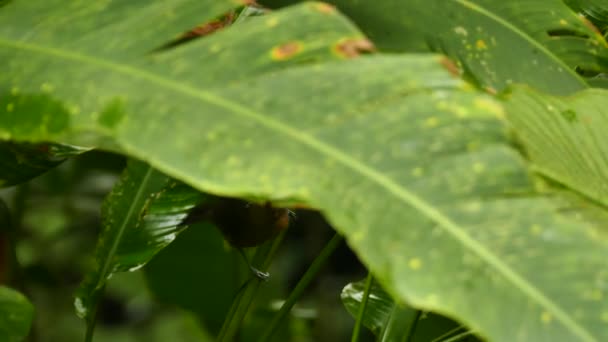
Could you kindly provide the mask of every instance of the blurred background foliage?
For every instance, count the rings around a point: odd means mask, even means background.
[[[70,159],[31,181],[0,190],[0,199],[7,203],[11,218],[11,227],[3,227],[2,236],[4,255],[1,272],[2,282],[24,293],[35,306],[35,317],[28,341],[82,341],[86,324],[75,315],[73,304],[74,294],[85,273],[93,262],[93,252],[101,227],[100,209],[102,201],[112,188],[126,164],[124,157],[106,152],[90,151]],[[240,255],[230,248],[217,229],[206,223],[199,223],[186,230],[171,244],[154,257],[150,263],[138,271],[115,274],[109,282],[99,309],[95,341],[211,341],[218,332],[237,291],[251,274]],[[365,277],[366,270],[343,242],[292,311],[288,321],[273,338],[277,341],[348,341],[355,321],[342,304],[340,293],[344,286]],[[334,233],[332,229],[318,212],[298,211],[297,216],[270,268],[271,276],[258,293],[238,338],[243,341],[256,341],[304,272]],[[423,314],[419,322],[418,341],[428,341],[459,325],[445,317]],[[373,334],[366,329],[359,340],[373,341]]]
[[[73,297],[83,276],[93,261],[93,252],[100,229],[100,208],[104,197],[110,192],[125,164],[124,157],[109,153],[92,151],[69,160],[32,181],[0,191],[0,198],[8,204],[12,218],[12,227],[5,227],[3,239],[7,245],[6,260],[15,259],[2,272],[4,281],[23,292],[33,302],[36,312],[33,326],[29,339],[33,341],[81,341],[84,335],[84,323],[74,314]],[[195,225],[183,232],[170,246],[159,253],[146,267],[134,272],[116,274],[110,281],[99,311],[95,341],[205,341],[217,333],[236,292],[249,275],[244,262],[223,240],[219,231],[205,223]],[[288,338],[293,341],[348,340],[354,322],[342,305],[339,294],[343,286],[364,276],[365,271],[349,248],[343,244],[292,312],[289,323],[275,339]],[[254,340],[279,308],[283,299],[333,233],[320,214],[313,212],[298,212],[297,219],[288,234],[270,270],[271,278],[263,284],[242,332],[242,340]]]

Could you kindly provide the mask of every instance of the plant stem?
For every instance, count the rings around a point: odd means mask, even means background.
[[[243,289],[239,291],[232,304],[222,327],[218,335],[217,342],[229,341],[232,342],[240,327],[243,320],[247,313],[250,306],[261,283],[261,279],[253,276],[249,279]],[[267,270],[287,230],[284,230],[280,235],[271,242],[263,245],[257,248],[253,259],[254,265],[260,260],[262,260],[260,270],[265,271]]]
[[[373,276],[370,271],[367,276],[363,295],[361,303],[358,312],[356,320],[351,339],[351,342],[355,342],[358,341],[361,328],[363,322],[363,318],[368,301],[370,292],[373,282]]]
[[[410,326],[408,333],[407,333],[404,341],[409,342],[413,341],[413,340],[417,325],[420,319],[422,312],[421,310],[416,310],[415,317],[411,325]]]
[[[441,335],[432,340],[431,342],[440,342],[449,337],[449,336],[454,334],[460,330],[465,329],[465,327],[461,325],[453,329],[452,329]]]
[[[269,341],[283,320],[287,315],[305,290],[315,277],[333,252],[339,245],[343,239],[339,234],[335,234],[315,259],[311,265],[299,281],[295,288],[291,292],[279,311],[275,316],[270,324],[262,336],[258,341]]]
[[[472,331],[466,331],[459,334],[455,335],[450,338],[444,340],[441,342],[455,342],[463,338],[474,334],[473,333]]]

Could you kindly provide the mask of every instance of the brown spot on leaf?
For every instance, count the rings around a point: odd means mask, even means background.
[[[272,49],[271,54],[272,59],[277,60],[285,60],[290,58],[294,56],[303,50],[303,44],[299,42],[293,42],[285,43],[285,44],[277,46]]]
[[[154,50],[156,52],[166,50],[172,48],[190,41],[199,37],[206,36],[216,32],[233,23],[236,18],[235,11],[231,11],[216,19],[212,20],[204,24],[199,25],[192,29],[182,34],[178,37],[173,40]]]
[[[329,4],[325,3],[316,3],[315,5],[314,3],[314,8],[320,12],[327,14],[330,14],[335,12],[336,10],[337,9],[333,6]]]
[[[586,26],[597,34],[601,36],[601,32],[600,31],[592,22],[587,19],[583,17],[579,17],[585,26]]]
[[[372,42],[367,39],[363,38],[350,38],[348,39],[342,40],[336,44],[334,48],[337,54],[343,57],[348,58],[353,58],[358,56],[362,53],[375,51],[375,47]]]
[[[496,89],[490,86],[485,86],[484,89],[486,93],[493,95],[497,95],[497,93],[498,93]]]
[[[225,15],[221,18],[216,20],[211,21],[205,24],[200,25],[187,32],[182,35],[181,39],[187,39],[196,37],[205,36],[215,32],[225,27],[230,25],[235,19],[235,12],[230,12]]]
[[[444,57],[440,59],[440,61],[441,65],[450,72],[453,76],[460,77],[461,73],[460,69],[458,67],[453,61],[446,57]]]

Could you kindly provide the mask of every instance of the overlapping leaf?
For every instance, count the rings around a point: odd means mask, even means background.
[[[373,332],[377,336],[381,334],[393,314],[397,311],[406,311],[408,315],[407,319],[401,320],[398,324],[407,331],[415,325],[416,315],[416,310],[405,306],[397,306],[389,294],[384,291],[378,284],[373,284],[369,292],[368,300],[363,317],[363,324]],[[364,295],[364,281],[351,283],[344,287],[341,294],[341,298],[344,305],[351,315],[357,317]],[[398,340],[404,336],[392,336]]]
[[[0,187],[14,185],[31,179],[43,173],[60,164],[67,157],[74,156],[87,150],[85,149],[67,145],[43,143],[37,144],[28,144],[26,143],[18,144],[5,141],[0,141]]]
[[[363,324],[374,333],[379,341],[401,341],[406,340],[414,342],[445,341],[449,338],[467,331],[466,327],[460,326],[445,318],[431,313],[418,311],[404,304],[396,304],[392,297],[377,283],[373,283],[369,293],[366,308],[363,315]],[[363,281],[346,284],[341,294],[342,302],[351,315],[357,317],[363,298],[365,285]]]
[[[572,8],[584,14],[591,20],[601,29],[605,32],[608,30],[608,3],[603,0],[565,0],[566,3]]]
[[[517,87],[507,102],[508,106],[508,117],[539,172],[586,195],[605,206],[608,206],[608,141],[606,133],[608,129],[608,91],[596,89],[584,91],[568,98],[553,97],[522,87]]]
[[[114,26],[99,36],[85,29],[87,39],[67,39],[61,22],[49,22],[45,29],[22,36],[28,29],[14,20],[15,29],[0,25],[0,57],[9,61],[7,71],[0,76],[0,86],[10,95],[11,86],[23,93],[44,91],[59,104],[59,115],[0,116],[0,135],[17,139],[65,139],[98,143],[104,147],[120,150],[149,162],[152,166],[199,189],[226,195],[248,195],[303,202],[322,210],[391,294],[415,306],[454,316],[493,341],[532,340],[570,340],[599,341],[608,339],[606,321],[607,304],[601,300],[608,275],[602,272],[608,255],[608,243],[593,220],[562,212],[577,212],[559,197],[538,194],[518,152],[511,148],[506,126],[501,122],[502,108],[489,98],[473,92],[445,70],[446,60],[437,56],[375,56],[346,62],[318,63],[343,54],[362,36],[328,5],[310,3],[249,21],[173,51],[142,57],[128,42],[137,35],[127,30],[118,36]],[[36,3],[12,2],[0,11],[0,24],[9,16],[29,15],[41,19],[27,8]],[[96,17],[74,11],[72,31],[96,23]],[[100,51],[88,39],[106,37],[116,48]],[[23,124],[53,128],[34,132],[23,129]],[[53,119],[53,125],[44,126],[44,117]]]
[[[16,342],[23,341],[29,333],[34,314],[34,309],[31,303],[20,293],[8,287],[0,286],[0,340],[10,342]]]
[[[548,92],[564,94],[585,88],[586,82],[573,71],[575,66],[597,71],[608,69],[608,46],[602,36],[583,19],[579,17],[559,0],[522,0],[512,1],[490,0],[427,0],[411,1],[389,0],[356,3],[346,0],[332,0],[335,4],[347,14],[353,14],[356,21],[363,29],[374,32],[373,39],[389,45],[400,45],[396,40],[403,39],[402,46],[410,46],[413,40],[408,38],[418,32],[423,33],[434,48],[446,53],[460,62],[463,70],[483,87],[496,91],[502,90],[511,83],[525,83]]]
[[[103,222],[103,230],[96,248],[94,269],[88,273],[78,292],[75,302],[75,307],[79,316],[90,322],[94,317],[95,306],[104,288],[106,281],[113,273],[138,268],[162,247],[170,242],[175,234],[166,234],[155,225],[141,227],[144,210],[152,200],[168,183],[170,178],[156,171],[144,163],[136,161],[130,161],[119,182],[105,200],[102,210]]]

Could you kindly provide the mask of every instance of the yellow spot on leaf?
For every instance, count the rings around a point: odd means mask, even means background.
[[[602,313],[601,316],[601,320],[608,323],[608,311],[606,311]]]
[[[542,322],[546,324],[548,324],[552,321],[553,317],[552,317],[551,313],[544,311],[546,312],[542,312],[540,317]]]
[[[478,50],[485,50],[487,49],[487,45],[486,44],[483,40],[479,39],[480,40],[477,40],[475,45]]]
[[[486,168],[486,167],[483,163],[477,162],[473,164],[473,171],[478,174],[484,172]]]
[[[411,173],[412,173],[413,176],[418,177],[422,176],[423,172],[423,169],[419,167],[417,167],[413,169]]]
[[[17,87],[12,87],[11,90],[11,95],[15,96],[16,95],[19,93],[19,88]]]
[[[479,97],[474,100],[474,105],[479,109],[487,111],[493,114],[497,117],[502,119],[505,116],[503,107],[495,101],[492,100],[488,98]]]
[[[430,127],[435,127],[439,124],[439,120],[435,117],[430,117],[425,120],[425,126]]]
[[[41,90],[42,91],[48,93],[52,92],[54,90],[54,86],[51,84],[47,82],[43,83],[40,88]]]
[[[273,17],[271,18],[270,18],[265,22],[268,27],[273,27],[277,26],[279,22],[278,18],[274,17]]]
[[[535,224],[530,227],[530,233],[533,235],[537,236],[541,234],[542,232],[542,227],[540,225],[536,224]]]
[[[422,261],[418,258],[411,258],[408,263],[409,268],[413,270],[419,270],[422,266]]]
[[[271,52],[272,59],[277,60],[286,60],[300,53],[303,49],[303,44],[299,42],[291,42],[278,46],[274,47]]]
[[[8,103],[6,106],[6,111],[8,112],[12,112],[14,109],[14,104],[12,103]]]
[[[315,9],[322,13],[328,14],[333,13],[336,11],[335,7],[326,3],[317,3],[313,5]]]
[[[560,19],[559,23],[564,26],[568,25],[568,22],[564,19]]]
[[[81,110],[79,106],[75,105],[70,108],[70,114],[75,115],[76,115],[80,114]]]

